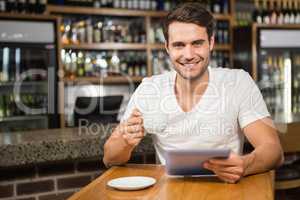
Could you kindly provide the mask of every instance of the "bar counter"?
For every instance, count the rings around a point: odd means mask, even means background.
[[[190,177],[178,178],[171,178],[166,174],[164,166],[160,165],[127,165],[123,166],[113,167],[67,200],[96,200],[121,199],[125,200],[140,199],[155,200],[159,199],[174,200],[214,200],[218,199],[227,200],[274,200],[274,175],[273,171],[245,177],[236,184],[228,184],[220,181],[216,178],[194,178]],[[110,188],[106,185],[109,180],[125,176],[147,176],[155,178],[157,182],[155,185],[148,188],[136,191],[122,191]]]
[[[0,133],[0,167],[7,167],[41,163],[57,161],[82,159],[85,158],[99,157],[103,156],[103,145],[111,133],[112,129],[117,125],[114,124],[110,124],[104,125],[98,127],[97,131],[93,131],[90,129],[69,128],[59,129],[38,130],[22,132]],[[153,148],[151,137],[146,136],[140,145],[135,149],[134,153],[150,152],[154,152],[154,146]]]

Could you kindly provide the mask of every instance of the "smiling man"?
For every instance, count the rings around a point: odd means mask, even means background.
[[[166,40],[165,46],[173,65],[174,71],[144,79],[131,98],[125,114],[120,124],[113,132],[104,147],[104,162],[107,166],[126,163],[129,159],[134,148],[144,136],[145,131],[151,133],[158,158],[161,163],[165,164],[164,150],[177,149],[205,149],[230,148],[232,152],[228,159],[213,159],[204,163],[204,167],[212,171],[225,182],[234,183],[246,175],[263,172],[274,168],[283,162],[283,154],[277,133],[258,87],[248,74],[242,70],[220,68],[223,66],[209,66],[210,56],[214,46],[214,35],[215,21],[210,13],[203,8],[200,3],[184,3],[177,7],[166,16],[164,27],[164,32]],[[243,145],[245,136],[255,149],[247,155],[242,155]]]

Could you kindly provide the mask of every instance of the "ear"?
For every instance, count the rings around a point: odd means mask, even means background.
[[[213,34],[210,39],[210,45],[209,49],[210,47],[210,51],[212,51],[214,47],[214,45],[215,39],[214,34]]]
[[[169,54],[168,43],[165,41],[164,45],[167,53]]]

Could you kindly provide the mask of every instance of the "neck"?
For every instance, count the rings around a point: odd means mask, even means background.
[[[197,94],[201,94],[204,92],[207,87],[209,80],[209,73],[208,69],[207,69],[204,74],[200,77],[196,79],[191,80],[182,78],[182,77],[178,75],[176,76],[175,87],[175,92],[178,94],[189,96]]]

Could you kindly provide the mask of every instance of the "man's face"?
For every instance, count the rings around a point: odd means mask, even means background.
[[[166,48],[174,67],[177,72],[182,78],[190,80],[194,80],[202,77],[207,69],[209,61],[210,53],[213,47],[214,43],[214,39],[212,36],[209,40],[206,28],[197,25],[192,23],[173,22],[169,25],[168,34],[169,37],[168,44],[166,44]]]

